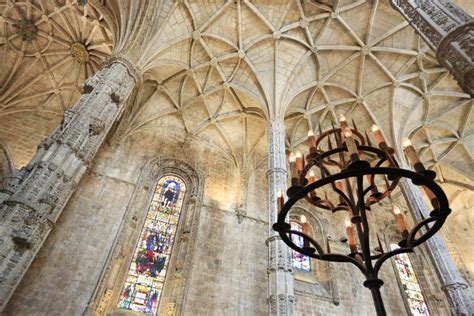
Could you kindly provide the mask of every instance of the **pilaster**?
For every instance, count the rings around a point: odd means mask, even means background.
[[[106,62],[102,68],[84,83],[84,93],[74,107],[64,113],[64,119],[60,126],[44,141],[40,145],[32,161],[20,172],[21,178],[15,178],[8,185],[8,196],[0,205],[0,311],[3,309],[40,248],[51,231],[65,206],[104,140],[111,127],[123,110],[127,99],[139,77],[131,66],[124,59],[114,58]]]
[[[464,91],[474,97],[474,19],[468,14],[449,0],[391,0],[392,6],[399,11],[423,38],[430,47],[436,52],[437,58],[441,65],[447,68],[458,82]]]
[[[269,227],[267,243],[269,250],[268,270],[267,268],[269,281],[268,288],[268,293],[269,315],[294,315],[294,300],[293,273],[290,250],[271,227],[277,220],[278,213],[277,196],[278,190],[286,191],[287,183],[286,158],[285,151],[285,132],[283,120],[274,120],[269,122],[267,130],[269,151],[268,162],[268,188],[269,200],[268,205],[269,223]]]
[[[452,315],[472,315],[472,300],[467,282],[463,279],[454,262],[444,241],[439,232],[425,242],[428,252],[441,284],[442,289],[447,297]],[[424,201],[419,188],[406,179],[400,181],[401,189],[404,195],[413,216],[417,221],[421,221],[422,217],[427,218],[430,211]]]

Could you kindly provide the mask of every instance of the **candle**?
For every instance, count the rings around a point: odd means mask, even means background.
[[[328,254],[331,253],[330,245],[329,241],[329,237],[326,238],[327,252]]]
[[[348,126],[345,116],[342,114],[341,113],[339,117],[339,121],[340,125],[342,131],[343,130],[348,127]]]
[[[292,153],[290,153],[289,158],[290,168],[291,182],[292,186],[299,185],[298,177],[298,173],[296,165],[296,156]]]
[[[309,130],[308,133],[308,144],[310,152],[311,153],[312,153],[316,152],[316,138],[314,132],[311,130]]]
[[[419,159],[413,146],[411,142],[408,138],[403,138],[402,142],[403,148],[404,146],[404,151],[413,165],[416,172],[421,172],[425,170],[425,169],[423,165]]]
[[[379,147],[381,148],[386,147],[386,143],[381,132],[381,131],[378,126],[374,124],[375,125],[372,125],[371,129],[374,134],[374,136]]]
[[[357,248],[356,244],[355,235],[352,225],[351,221],[348,218],[345,222],[346,232],[348,238],[348,242],[350,249],[351,253],[357,253]]]
[[[283,207],[284,204],[283,193],[281,189],[278,189],[277,194],[277,200],[278,210],[281,211]]]
[[[307,175],[308,184],[314,183],[315,181],[315,175],[313,171],[314,170],[310,170]],[[310,190],[310,196],[312,197],[316,196],[316,190],[312,190],[311,192]]]
[[[350,128],[346,128],[344,131],[344,135],[345,141],[347,147],[352,161],[357,160],[358,160],[358,150],[355,141],[353,137],[352,130],[351,132]]]
[[[296,168],[299,176],[303,170],[303,157],[301,153],[302,152],[297,151],[295,157],[296,155]]]
[[[413,146],[411,141],[407,138],[403,138],[402,143],[404,150],[404,151],[413,165],[420,163],[420,161]]]
[[[408,232],[404,221],[403,216],[400,209],[397,205],[394,205],[392,208],[394,216],[395,216],[396,222],[399,230],[402,235],[403,238],[406,239],[408,238]]]

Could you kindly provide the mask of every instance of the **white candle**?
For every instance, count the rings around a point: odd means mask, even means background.
[[[402,144],[404,149],[404,151],[413,165],[420,163],[420,161],[413,146],[411,141],[407,138],[403,138],[402,140]]]
[[[374,124],[375,125],[372,125],[371,129],[374,134],[374,136],[379,147],[383,143],[385,143],[385,141],[381,132],[378,126]]]
[[[351,253],[356,253],[357,251],[357,249],[355,237],[355,233],[353,229],[351,221],[348,219],[345,220],[346,233],[348,238],[348,242],[350,249]]]
[[[395,217],[398,228],[404,239],[405,237],[405,240],[408,236],[408,231],[407,231],[403,216],[400,209],[397,205],[393,205],[392,209]]]

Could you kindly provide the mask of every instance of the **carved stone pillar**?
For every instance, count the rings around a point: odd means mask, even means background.
[[[474,20],[470,15],[454,4],[449,0],[391,0],[392,6],[399,11],[423,38],[432,49],[436,52],[437,58],[441,65],[447,68],[458,82],[464,91],[474,97]]]
[[[22,171],[24,177],[17,183],[13,183],[11,195],[0,205],[0,313],[4,307],[40,248],[52,229],[68,200],[86,171],[112,125],[123,111],[126,100],[139,78],[132,67],[125,60],[114,58],[108,61],[97,73],[85,82],[84,93],[72,110],[67,110],[64,115],[64,121],[39,147],[32,161]]]
[[[277,220],[278,211],[277,200],[277,192],[279,189],[285,192],[287,185],[287,178],[285,148],[285,131],[283,121],[277,120],[269,122],[267,130],[268,136],[269,153],[268,160],[268,185],[269,199],[268,203],[269,225],[269,236],[267,243],[269,250],[269,258],[267,271],[269,280],[268,289],[268,293],[269,315],[294,315],[294,298],[293,273],[290,250],[271,227]]]
[[[472,315],[472,300],[467,282],[463,279],[450,255],[448,249],[439,232],[425,242],[429,254],[432,262],[440,281],[442,289],[447,297],[452,315]],[[430,211],[424,201],[419,188],[406,179],[400,180],[401,189],[405,197],[414,218],[418,221],[422,220],[422,217],[428,217]]]

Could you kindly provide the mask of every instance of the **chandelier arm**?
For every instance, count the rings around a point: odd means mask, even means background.
[[[346,201],[347,206],[352,210],[354,209],[354,205],[353,205],[351,200],[349,198],[345,193],[334,186],[333,189],[333,191],[337,193],[340,197],[341,196],[344,201],[345,203]]]
[[[310,244],[312,244],[315,248],[319,255],[324,255],[325,253],[324,251],[317,241],[315,240],[310,236],[302,232],[295,230],[289,229],[291,230],[286,230],[286,232],[284,233],[291,234],[289,235],[294,234],[308,240]],[[308,256],[311,256],[311,254],[315,254],[308,249],[304,249],[307,247],[300,247],[295,244],[295,246],[299,249],[294,249]]]
[[[415,247],[424,242],[428,239],[432,237],[441,227],[444,223],[445,222],[445,218],[441,218],[431,217],[426,219],[425,219],[420,222],[415,226],[410,234],[409,239],[413,233],[413,236],[412,247]],[[417,239],[414,239],[416,233],[421,230],[424,226],[433,221],[436,223],[432,226]]]
[[[326,261],[330,261],[345,262],[351,263],[358,267],[365,276],[367,269],[361,262],[350,256],[341,254],[333,253],[325,253],[321,246],[311,237],[301,232],[294,230],[288,230],[278,231],[281,238],[289,247],[296,251],[312,258]],[[312,245],[316,246],[316,250],[319,254],[312,252],[307,249],[302,248],[293,243],[293,241],[288,237],[287,233],[293,233],[309,240]]]

